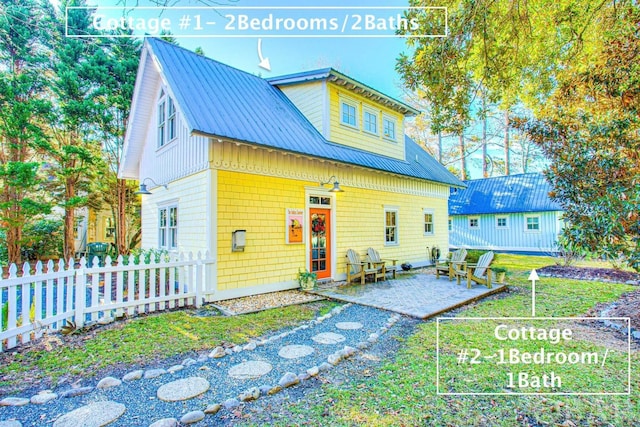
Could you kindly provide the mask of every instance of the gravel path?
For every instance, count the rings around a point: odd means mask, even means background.
[[[385,342],[390,342],[388,330],[396,331],[404,322],[412,322],[396,314],[368,307],[347,304],[336,308],[327,315],[252,342],[241,348],[227,349],[218,348],[175,365],[135,372],[116,378],[107,378],[96,384],[84,383],[73,389],[62,389],[31,396],[13,396],[0,402],[0,427],[6,422],[16,420],[23,426],[50,426],[59,427],[103,425],[106,419],[109,426],[146,427],[160,421],[166,426],[187,425],[225,425],[239,410],[259,404],[262,399],[274,399],[283,391],[297,393],[318,383],[316,376],[334,375],[350,365],[366,361],[365,353]],[[43,405],[30,402],[47,400]],[[250,401],[259,398],[257,403],[240,403]]]

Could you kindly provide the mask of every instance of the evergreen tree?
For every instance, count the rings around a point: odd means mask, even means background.
[[[101,106],[99,125],[100,134],[102,139],[106,165],[103,170],[104,178],[97,183],[96,192],[105,203],[112,207],[115,220],[117,252],[121,254],[128,254],[140,235],[139,208],[139,199],[134,193],[136,189],[134,185],[117,176],[133,94],[140,54],[141,42],[133,37],[113,37],[105,40],[96,62],[94,73],[96,81],[100,82],[100,89],[94,94],[96,102]]]
[[[5,0],[0,6],[0,112],[0,197],[0,220],[4,229],[9,263],[21,263],[22,230],[30,217],[50,211],[50,204],[46,202],[40,191],[41,186],[48,177],[38,173],[42,166],[37,153],[48,150],[47,134],[42,125],[48,121],[51,104],[46,96],[47,83],[46,74],[48,47],[50,36],[46,29],[52,22],[53,11],[47,0]]]
[[[101,147],[95,136],[98,109],[92,97],[97,85],[90,77],[95,76],[94,61],[98,47],[97,38],[72,38],[64,36],[65,23],[62,17],[58,22],[58,32],[54,47],[53,74],[51,89],[54,100],[54,109],[50,155],[54,162],[59,192],[57,200],[64,210],[64,258],[68,260],[75,256],[75,240],[74,236],[75,210],[87,204],[88,185],[91,179],[95,177],[96,166],[101,162]],[[86,9],[68,9],[66,24],[75,34],[89,34],[91,19],[91,11]],[[64,16],[67,7],[87,6],[84,0],[66,0],[61,3],[60,17]]]

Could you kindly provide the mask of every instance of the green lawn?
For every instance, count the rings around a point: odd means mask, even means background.
[[[294,405],[292,411],[307,420],[309,425],[361,426],[543,426],[637,426],[640,418],[640,375],[637,368],[640,356],[637,351],[632,353],[632,396],[478,396],[438,395],[436,384],[436,321],[429,321],[419,326],[418,332],[409,339],[395,360],[384,363],[373,377],[356,375],[356,380],[339,386],[327,385],[313,405],[304,404]],[[456,354],[461,347],[482,348],[493,339],[494,330],[481,322],[441,324],[440,337],[446,337],[440,352],[442,377],[450,374],[447,382],[441,382],[441,391],[501,391],[496,385],[504,380],[501,370],[490,364],[479,364],[472,368],[456,366]],[[542,278],[537,285],[537,317],[580,317],[598,302],[614,301],[623,293],[635,289],[631,286],[579,281]],[[527,279],[530,269],[554,263],[552,258],[500,255],[498,263],[508,268],[511,291],[502,298],[487,300],[459,313],[458,317],[526,317],[531,315],[531,286]],[[558,371],[565,379],[563,391],[601,390],[626,392],[626,353],[612,352],[603,368],[599,366],[572,365]],[[598,352],[601,358],[607,348],[590,341],[576,338],[562,346],[563,351]],[[522,350],[535,351],[537,343],[521,342],[516,346]],[[443,375],[443,369],[453,369]]]
[[[40,347],[15,353],[0,353],[0,370],[1,386],[14,386],[22,383],[26,372],[32,380],[51,379],[54,383],[60,376],[86,376],[98,370],[117,366],[124,367],[134,365],[147,366],[154,361],[191,352],[207,350],[226,343],[242,344],[253,338],[261,336],[269,332],[310,320],[329,311],[335,304],[327,302],[322,302],[267,310],[256,313],[231,317],[215,316],[200,316],[188,310],[156,314],[132,319],[121,323],[110,329],[98,329],[91,338],[83,339],[86,335],[79,331],[69,338],[62,336],[60,344],[52,343],[53,348],[49,351]]]

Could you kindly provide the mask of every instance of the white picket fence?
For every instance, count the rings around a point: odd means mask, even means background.
[[[106,257],[103,266],[99,266],[98,257],[94,258],[89,266],[84,257],[77,263],[71,259],[66,265],[62,259],[56,264],[50,261],[45,265],[39,261],[33,272],[30,263],[24,263],[20,277],[16,265],[12,264],[9,269],[9,277],[0,281],[0,305],[2,312],[0,319],[0,352],[41,337],[47,331],[58,331],[69,322],[74,322],[76,329],[96,322],[107,323],[118,317],[188,306],[200,306],[206,293],[205,266],[214,263],[208,252],[203,255],[199,252],[195,257],[191,253],[165,259],[157,263],[152,259],[146,264],[143,259],[136,265],[131,255],[127,264],[120,255],[114,265],[111,257]]]

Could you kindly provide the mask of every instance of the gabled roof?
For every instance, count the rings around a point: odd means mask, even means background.
[[[505,176],[465,181],[467,188],[452,191],[449,200],[449,215],[467,215],[490,214],[530,212],[562,211],[561,206],[550,199],[549,194],[551,187],[542,173],[529,173]]]
[[[152,73],[147,63],[156,63],[156,68],[183,115],[190,132],[216,138],[222,138],[367,168],[450,185],[463,187],[465,185],[411,140],[406,138],[407,162],[328,142],[294,105],[280,89],[261,78],[197,54],[175,45],[153,38],[146,38],[139,73]],[[147,128],[148,113],[144,112],[147,104],[136,106],[136,99],[151,99],[138,92],[150,88],[146,76],[139,75],[122,157],[120,174],[127,177],[136,176],[141,155],[141,145],[145,139],[142,134]],[[132,122],[137,119],[142,121],[137,125]],[[145,55],[150,56],[154,61],[148,61]],[[158,79],[154,76],[147,77],[151,80]]]
[[[406,116],[413,116],[418,115],[420,111],[404,103],[382,93],[364,84],[341,73],[332,68],[324,68],[271,78],[266,80],[274,86],[284,86],[288,85],[321,80],[326,80],[348,88],[375,102],[383,105]]]

